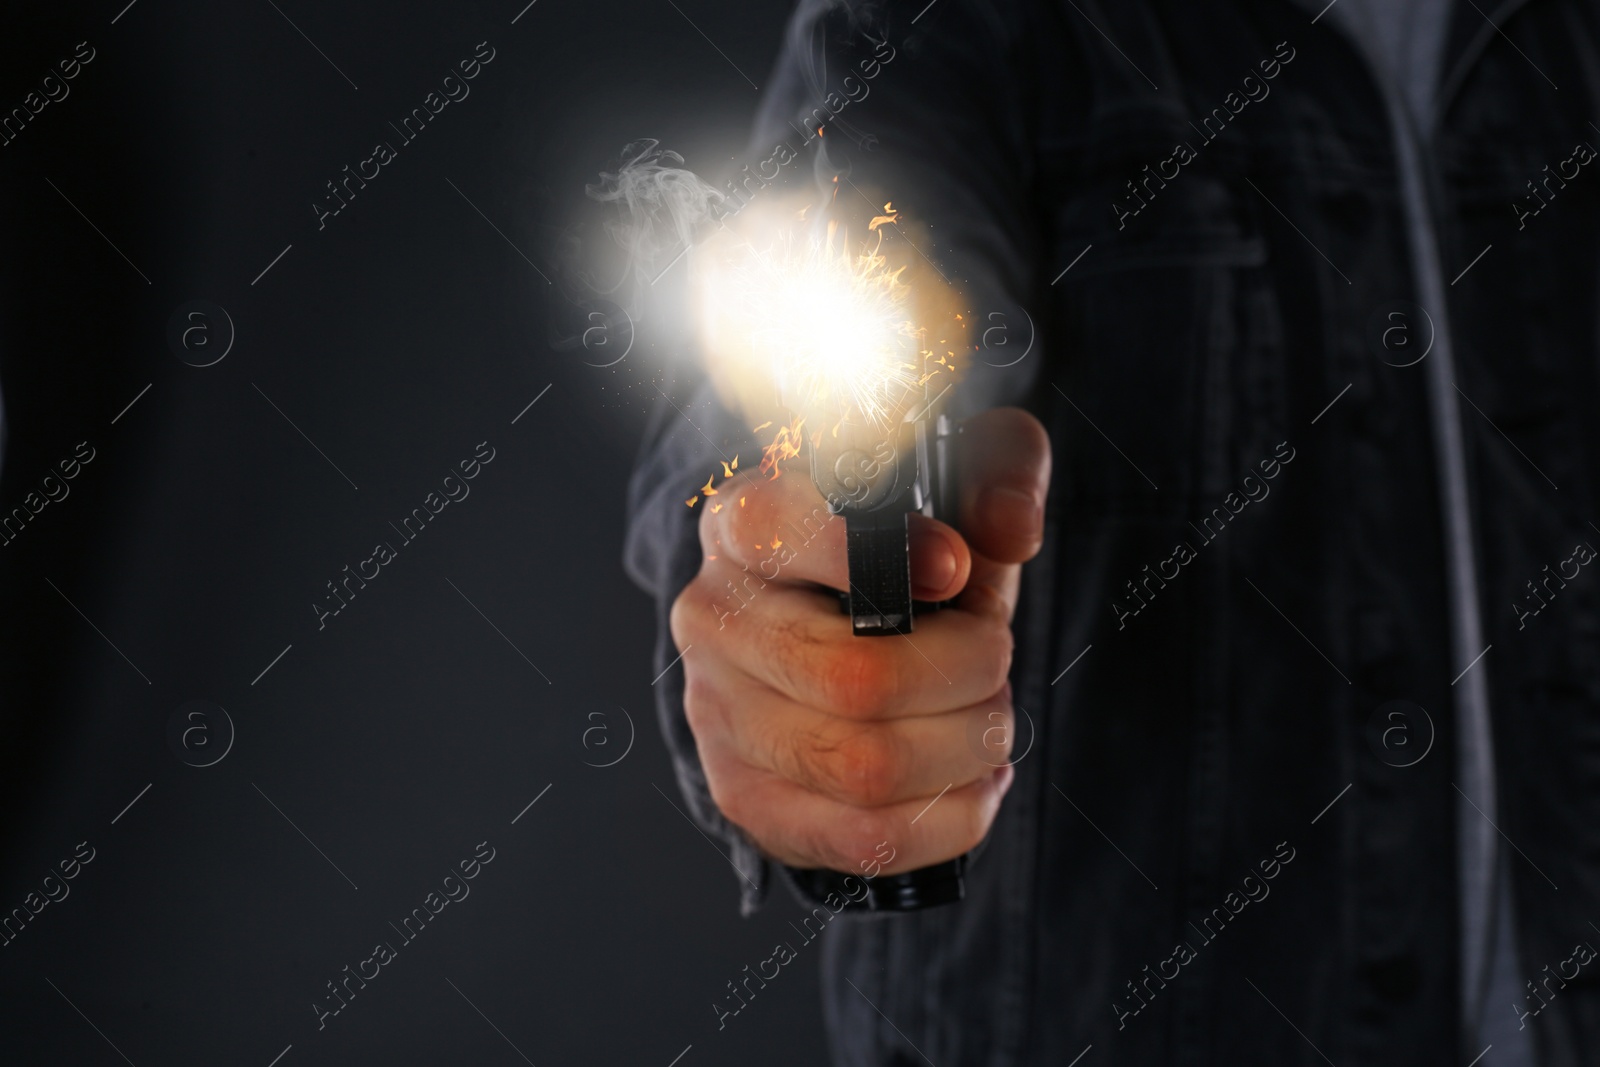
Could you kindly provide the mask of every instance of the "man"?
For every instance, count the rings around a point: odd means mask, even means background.
[[[802,477],[761,485],[744,508],[691,514],[683,505],[718,454],[753,442],[708,390],[657,421],[633,486],[629,568],[661,600],[662,617],[663,719],[687,796],[762,892],[781,870],[867,871],[879,841],[892,843],[888,875],[974,851],[961,904],[836,924],[825,949],[825,1009],[840,1064],[1270,1063],[1560,1065],[1600,1062],[1600,747],[1600,577],[1588,573],[1600,536],[1596,309],[1600,180],[1586,172],[1600,142],[1600,6],[1575,0],[1173,4],[1150,1],[989,4],[946,0],[857,10],[803,3],[768,94],[755,143],[800,142],[819,123],[828,164],[856,186],[887,190],[930,222],[927,256],[961,291],[982,324],[1004,323],[1015,349],[981,343],[956,401],[968,414],[961,513],[913,531],[918,596],[959,598],[908,640],[859,641],[816,587],[846,583],[838,522],[729,618],[725,597],[765,534],[821,503]],[[858,56],[894,52],[861,99],[828,96]],[[972,740],[994,721],[1008,724],[1011,766],[995,767]]]

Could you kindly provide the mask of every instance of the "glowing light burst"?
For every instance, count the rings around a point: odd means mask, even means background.
[[[751,369],[768,373],[789,408],[829,423],[852,415],[884,427],[902,415],[906,399],[918,394],[923,380],[922,333],[911,320],[907,305],[908,288],[880,252],[881,232],[853,253],[843,232],[831,224],[822,239],[782,231],[766,251],[745,243],[728,258],[703,292],[703,311],[721,337],[763,366]]]

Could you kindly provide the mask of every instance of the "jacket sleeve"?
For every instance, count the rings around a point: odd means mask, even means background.
[[[685,505],[710,475],[721,471],[720,463],[737,455],[752,457],[759,451],[753,433],[717,402],[708,383],[701,381],[682,400],[664,396],[654,409],[630,483],[624,564],[631,578],[655,599],[657,626],[654,669],[662,675],[655,684],[657,715],[691,819],[729,846],[731,863],[741,880],[741,912],[751,914],[765,897],[771,877],[769,866],[746,837],[719,812],[712,800],[683,709],[684,671],[672,666],[679,657],[667,624],[672,602],[698,571],[702,558],[696,530],[700,512]]]
[[[785,142],[802,154],[793,165],[795,187],[828,191],[840,204],[872,213],[891,200],[910,222],[884,227],[886,252],[938,273],[977,327],[968,341],[979,346],[952,395],[955,416],[1022,401],[1036,381],[1038,357],[1010,365],[1015,349],[1002,352],[983,326],[1003,320],[1013,329],[1039,310],[1043,220],[1050,216],[1036,194],[1037,133],[1043,107],[1081,114],[1084,98],[1075,82],[1069,99],[1048,98],[1038,90],[1040,61],[1078,68],[1073,56],[1036,57],[1029,42],[1040,37],[1036,24],[1053,5],[1013,0],[890,0],[886,2],[800,0],[758,113],[748,155],[760,159]]]
[[[838,196],[860,197],[870,212],[881,193],[915,215],[937,239],[922,240],[897,229],[888,241],[905,241],[947,279],[976,318],[1009,311],[1017,322],[1035,274],[1036,240],[1030,227],[1027,74],[1018,43],[1027,36],[1026,18],[981,0],[870,4],[800,0],[758,114],[749,156],[771,159],[775,145],[788,144],[795,158],[772,183],[791,194],[825,185],[839,173]],[[712,803],[683,709],[683,674],[666,624],[671,603],[699,569],[698,511],[684,504],[725,459],[757,456],[761,447],[743,423],[719,405],[707,383],[700,382],[658,403],[630,484],[626,566],[633,579],[655,597],[659,632],[656,646],[657,710],[691,817],[730,848],[730,861],[742,879],[742,909],[747,915],[761,904],[772,880],[772,867]],[[1022,399],[1031,386],[1039,358],[1008,365],[1011,353],[974,360],[950,405],[957,416]],[[745,186],[746,195],[777,197],[784,192]]]

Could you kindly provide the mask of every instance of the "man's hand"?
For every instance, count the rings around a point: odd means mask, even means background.
[[[686,671],[685,706],[714,802],[770,856],[792,866],[876,875],[920,868],[967,852],[986,835],[1014,773],[1008,763],[1013,716],[1008,676],[1013,644],[1010,624],[1018,593],[1021,565],[1040,549],[1050,459],[1047,433],[1035,418],[1019,409],[998,409],[968,420],[959,439],[960,532],[942,522],[911,515],[911,573],[917,600],[957,599],[951,608],[919,617],[911,637],[855,637],[834,591],[848,588],[844,520],[832,516],[808,477],[796,473],[774,480],[735,477],[701,508],[702,569],[673,604],[670,628]]]

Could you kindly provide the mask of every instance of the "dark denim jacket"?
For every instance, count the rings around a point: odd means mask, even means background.
[[[1017,778],[958,906],[908,916],[849,920],[826,943],[824,1003],[838,1061],[849,1064],[1058,1064],[1133,1063],[1465,1064],[1480,1051],[1461,1036],[1453,658],[1441,498],[1422,357],[1440,321],[1451,326],[1486,652],[1472,667],[1487,679],[1500,788],[1493,822],[1506,843],[1526,1002],[1484,1008],[1526,1016],[1541,1064],[1600,1063],[1600,961],[1578,963],[1600,936],[1600,575],[1586,565],[1599,541],[1600,170],[1590,174],[1600,123],[1600,5],[1569,0],[1457,4],[1448,38],[1435,125],[1422,133],[1422,167],[1447,282],[1445,306],[1418,307],[1390,113],[1366,63],[1329,20],[1286,0],[983,2],[890,3],[866,24],[803,4],[768,92],[755,150],[795,146],[857,54],[893,52],[862,97],[836,109],[822,139],[858,185],[884,188],[934,225],[924,252],[961,289],[991,335],[959,391],[967,408],[1020,402],[1050,426],[1056,458],[1045,549],[1025,574],[1013,683],[1019,714]],[[628,568],[661,604],[660,668],[673,660],[664,612],[700,563],[687,499],[712,467],[713,445],[751,448],[748,431],[701,391],[658,413],[632,486]],[[681,710],[682,672],[662,679],[661,718],[692,808],[764,890],[768,867],[712,807]]]

